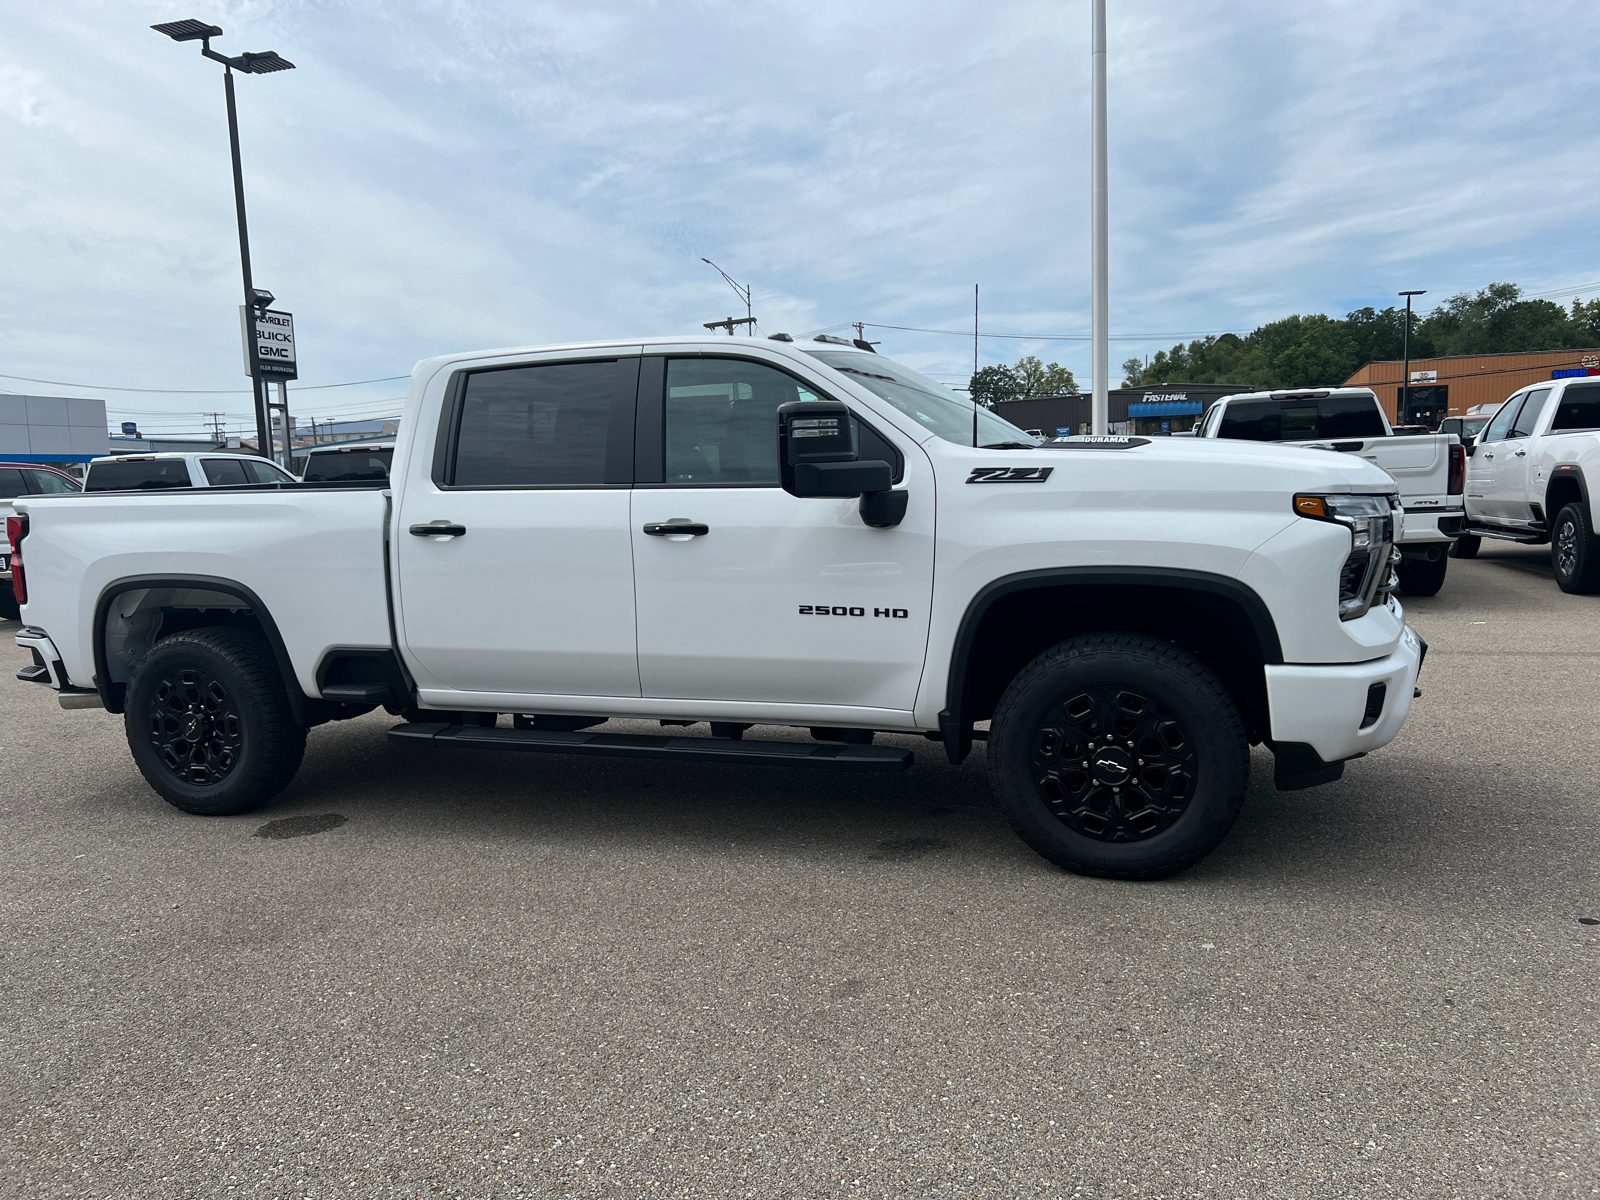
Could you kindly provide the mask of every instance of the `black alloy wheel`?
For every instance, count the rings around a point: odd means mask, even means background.
[[[246,811],[281,791],[295,776],[304,754],[306,731],[294,718],[282,674],[270,646],[259,632],[237,627],[205,627],[171,634],[157,642],[136,665],[126,690],[124,723],[130,751],[149,785],[175,807],[198,815],[229,815]]]
[[[244,744],[243,724],[232,697],[220,681],[210,673],[194,667],[170,667],[153,684],[147,704],[147,720],[151,741],[160,762],[179,780],[190,785],[205,787],[218,785],[237,766]]]
[[[1222,841],[1238,816],[1249,780],[1249,738],[1234,697],[1204,661],[1168,640],[1146,634],[1112,632],[1076,635],[1042,652],[1015,676],[996,705],[986,749],[989,778],[996,801],[1017,833],[1043,857],[1074,873],[1118,879],[1161,879],[1196,864]]]
[[[1087,689],[1054,707],[1036,733],[1032,758],[1036,786],[1060,822],[1081,835],[1105,842],[1137,842],[1168,829],[1184,811],[1192,795],[1199,764],[1196,749],[1184,726],[1151,697],[1120,687],[1104,686]]]
[[[1556,517],[1551,534],[1551,557],[1553,574],[1559,587],[1566,592],[1576,594],[1590,594],[1600,591],[1600,538],[1595,537],[1586,508],[1582,503],[1569,503],[1561,508]]]

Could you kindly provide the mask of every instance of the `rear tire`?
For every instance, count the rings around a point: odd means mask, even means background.
[[[231,815],[249,810],[280,792],[292,780],[304,756],[306,732],[293,718],[281,675],[270,647],[260,634],[238,628],[203,628],[163,637],[137,664],[126,695],[125,730],[133,757],[150,786],[178,809],[198,815]]]
[[[11,620],[20,620],[20,606],[14,593],[11,580],[0,581],[0,619]]]
[[[1575,594],[1592,594],[1600,590],[1600,540],[1594,535],[1585,506],[1580,503],[1569,503],[1560,510],[1551,531],[1551,559],[1556,582],[1563,591]]]
[[[1442,552],[1437,560],[1414,559],[1402,559],[1396,570],[1402,592],[1410,596],[1432,596],[1438,593],[1446,577],[1448,562],[1447,556]]]
[[[1249,778],[1249,746],[1245,728],[1231,694],[1197,657],[1157,638],[1130,633],[1101,633],[1070,638],[1038,656],[1010,683],[993,717],[988,746],[989,780],[999,805],[1018,834],[1043,857],[1077,874],[1132,880],[1161,879],[1195,864],[1220,843],[1238,817]]]
[[[1469,534],[1462,534],[1454,542],[1449,552],[1449,557],[1464,559],[1476,558],[1480,548],[1482,540],[1480,536]]]

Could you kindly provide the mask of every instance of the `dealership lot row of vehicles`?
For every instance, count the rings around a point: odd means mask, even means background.
[[[825,336],[738,344],[699,337],[450,355],[416,367],[387,478],[216,485],[17,497],[7,524],[29,681],[55,690],[63,706],[122,714],[132,756],[154,789],[185,811],[239,813],[276,795],[298,771],[309,727],[383,708],[401,718],[388,737],[407,746],[667,758],[854,771],[905,770],[914,757],[877,734],[922,734],[958,763],[984,738],[993,792],[1019,834],[1047,858],[1077,872],[1123,878],[1160,878],[1200,860],[1227,834],[1245,793],[1251,743],[1271,749],[1279,788],[1315,787],[1394,738],[1409,713],[1425,651],[1396,597],[1406,576],[1437,591],[1450,539],[1473,522],[1459,436],[1393,434],[1370,392],[1336,389],[1230,397],[1207,415],[1197,438],[1074,437],[1042,443],[863,345]],[[655,719],[672,730],[649,736],[605,732],[611,718]],[[746,738],[762,725],[805,729],[810,740]]]

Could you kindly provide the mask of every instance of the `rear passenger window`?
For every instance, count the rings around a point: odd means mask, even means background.
[[[1592,384],[1573,385],[1569,384],[1563,392],[1552,420],[1551,431],[1600,428],[1600,385]]]
[[[607,449],[614,405],[624,402],[619,390],[620,370],[617,361],[544,364],[472,373],[466,378],[448,483],[458,486],[598,486],[606,483]],[[630,413],[632,396],[625,397]]]
[[[1551,389],[1545,388],[1529,393],[1513,423],[1509,437],[1514,439],[1531,436],[1551,395]]]
[[[209,483],[214,486],[242,485],[252,482],[246,475],[243,463],[237,459],[218,459],[202,459],[202,467]]]

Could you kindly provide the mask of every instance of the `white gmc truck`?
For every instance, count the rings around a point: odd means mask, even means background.
[[[133,758],[154,790],[188,813],[235,814],[273,797],[297,772],[311,726],[384,708],[403,719],[388,735],[417,753],[440,747],[634,756],[856,771],[900,771],[913,763],[904,746],[873,744],[876,733],[924,735],[959,764],[982,737],[995,796],[1017,830],[1042,855],[1075,872],[1131,879],[1160,878],[1200,860],[1231,828],[1246,789],[1252,742],[1271,747],[1280,789],[1336,780],[1347,761],[1389,743],[1409,714],[1424,648],[1392,594],[1396,483],[1362,457],[1236,442],[1127,438],[1036,440],[899,364],[836,338],[755,342],[690,338],[458,354],[416,367],[388,480],[18,498],[12,533],[28,680],[55,690],[64,706],[122,713]],[[610,718],[642,718],[705,732],[607,732]],[[753,726],[798,727],[810,738],[746,739]]]
[[[1326,388],[1235,394],[1217,400],[1195,428],[1197,437],[1251,440],[1312,447],[1354,455],[1380,466],[1395,479],[1406,514],[1396,570],[1402,593],[1415,596],[1435,596],[1445,580],[1451,546],[1464,524],[1465,453],[1458,436],[1451,433],[1395,434],[1376,395],[1368,388]]]

